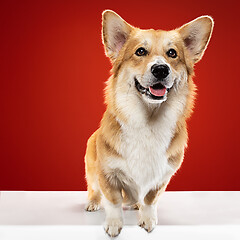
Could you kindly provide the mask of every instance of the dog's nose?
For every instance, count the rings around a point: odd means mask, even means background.
[[[170,69],[169,68],[167,65],[163,64],[159,65],[160,64],[154,64],[151,68],[151,72],[156,78],[160,80],[161,79],[162,79],[166,78],[169,74]]]

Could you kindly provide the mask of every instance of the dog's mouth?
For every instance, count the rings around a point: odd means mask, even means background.
[[[143,87],[138,81],[135,77],[135,85],[137,89],[141,94],[145,94],[148,97],[154,100],[161,100],[163,99],[165,95],[170,89],[165,87],[163,84],[159,83],[153,85],[147,88]]]

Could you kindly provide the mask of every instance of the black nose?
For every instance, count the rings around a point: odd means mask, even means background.
[[[151,67],[151,71],[154,76],[158,79],[162,79],[166,78],[169,74],[170,69],[169,68],[168,66],[164,64],[158,65],[159,64],[155,64]]]

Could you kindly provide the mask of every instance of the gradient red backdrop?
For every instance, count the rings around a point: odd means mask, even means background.
[[[208,14],[215,18],[215,27],[211,41],[202,61],[197,64],[195,81],[198,87],[198,96],[194,114],[189,123],[189,131],[190,139],[183,166],[170,183],[168,190],[240,190],[239,171],[240,166],[239,149],[239,124],[240,120],[239,107],[239,91],[240,87],[239,72],[240,39],[239,28],[239,6],[236,1],[195,1],[189,0],[175,1],[108,0],[100,1],[43,1],[10,1],[1,1],[0,12],[0,57],[1,78],[0,97],[0,190],[86,190],[84,176],[84,153],[87,139],[98,126],[105,107],[103,103],[103,94],[104,82],[109,76],[110,64],[104,53],[101,41],[101,12],[105,9],[112,9],[133,25],[143,28],[170,29],[177,27],[201,15]]]

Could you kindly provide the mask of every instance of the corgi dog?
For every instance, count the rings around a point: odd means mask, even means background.
[[[196,86],[192,79],[194,72],[194,65],[202,58],[211,37],[214,23],[212,18],[208,16],[201,16],[177,29],[169,31],[157,30],[143,30],[132,26],[111,10],[105,10],[102,16],[102,39],[107,57],[111,60],[112,66],[111,75],[106,84],[105,94],[106,110],[101,121],[100,127],[92,135],[88,140],[85,158],[85,167],[89,201],[86,207],[86,211],[95,211],[99,209],[102,202],[106,215],[104,226],[106,233],[113,238],[119,234],[123,226],[123,219],[122,204],[139,207],[139,225],[150,233],[157,223],[157,201],[160,194],[164,192],[171,178],[181,165],[184,157],[184,151],[187,145],[188,137],[186,122],[192,112]]]

